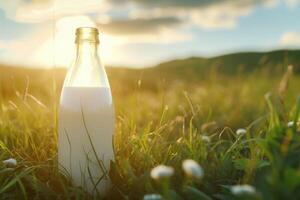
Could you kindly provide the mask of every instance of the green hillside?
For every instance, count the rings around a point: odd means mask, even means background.
[[[258,71],[261,72],[275,74],[281,74],[286,70],[285,68],[289,65],[294,65],[294,73],[300,73],[300,50],[276,50],[278,51],[264,52],[249,52],[229,54],[211,58],[192,57],[186,59],[169,61],[169,62],[162,63],[155,67],[148,70],[157,74],[158,70],[160,75],[165,77],[174,76],[183,78],[185,77],[189,79],[194,78],[206,76],[205,73],[213,70],[218,73],[230,75],[240,73],[246,73]]]
[[[246,73],[258,71],[277,73],[281,74],[288,65],[294,65],[294,73],[300,73],[300,50],[275,50],[277,51],[265,52],[247,52],[228,54],[210,58],[196,57],[168,61],[149,68],[141,69],[131,69],[121,66],[108,67],[108,73],[116,73],[118,75],[138,74],[141,72],[150,74],[155,73],[155,78],[158,75],[166,78],[176,76],[176,78],[187,76],[194,76],[196,77],[206,72],[212,71],[212,70],[222,74],[230,75],[240,73]],[[4,71],[8,70],[9,66],[4,66]],[[21,70],[18,74],[28,70]],[[39,72],[40,70],[35,69],[34,72]],[[64,71],[63,69],[58,71]]]

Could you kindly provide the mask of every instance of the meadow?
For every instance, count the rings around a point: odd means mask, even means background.
[[[300,199],[300,134],[298,121],[300,109],[300,76],[297,66],[298,61],[293,62],[287,59],[278,59],[275,69],[275,63],[262,62],[255,70],[240,69],[224,72],[212,67],[203,71],[191,71],[192,67],[181,68],[175,64],[182,62],[189,66],[193,59],[164,64],[175,66],[174,68],[163,66],[141,70],[118,68],[107,68],[116,110],[116,128],[114,141],[115,161],[111,163],[110,177],[114,185],[107,195],[96,197],[98,199],[196,199],[204,200],[217,199]],[[53,69],[49,70],[31,69],[2,66],[0,72],[0,160],[15,159],[18,163],[0,162],[0,199],[93,199],[80,188],[73,187],[69,177],[57,170],[57,110],[65,69]],[[197,162],[191,164],[193,170],[183,169],[182,164],[188,158]],[[159,170],[156,174],[152,169],[160,165],[170,166]],[[216,62],[202,61],[207,65],[216,65]],[[271,56],[271,61],[277,60]],[[251,63],[242,59],[242,62]]]

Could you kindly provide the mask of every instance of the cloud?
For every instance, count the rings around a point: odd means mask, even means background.
[[[300,45],[300,33],[294,32],[288,32],[284,33],[280,39],[280,45],[284,46],[285,47],[299,47]]]
[[[36,61],[36,57],[35,59],[33,54],[34,54],[40,46],[42,44],[51,36],[49,30],[50,27],[44,26],[37,32],[27,34],[22,37],[18,39],[11,40],[7,40],[2,42],[1,47],[2,52],[0,53],[2,62],[7,62],[11,64],[21,64],[25,63],[29,65],[31,64],[35,64],[37,65],[41,63],[37,62]]]
[[[175,17],[156,17],[152,18],[141,18],[131,19],[113,20],[106,23],[98,23],[98,25],[105,33],[115,35],[125,35],[146,34],[146,35],[159,33],[162,29],[164,29],[171,28],[180,24],[181,24],[181,20]]]
[[[38,23],[50,20],[61,18],[61,17],[79,15],[93,13],[101,13],[105,12],[109,9],[109,5],[106,0],[71,0],[73,1],[67,0],[41,0],[37,1],[17,0],[12,1],[6,1],[0,2],[0,7],[4,10],[7,17],[16,21],[26,23]]]
[[[205,29],[223,29],[234,28],[237,24],[238,19],[239,17],[249,15],[253,9],[253,5],[241,5],[231,2],[225,2],[227,3],[222,3],[214,5],[209,6],[204,9],[192,9],[189,14],[188,18],[190,18],[192,22],[193,23]]]
[[[151,16],[156,20],[156,18],[172,18],[179,17],[183,19],[188,23],[192,23],[205,29],[218,29],[231,28],[235,27],[239,18],[250,14],[256,6],[261,5],[270,7],[276,5],[279,0],[245,0],[241,1],[237,0],[157,0],[71,0],[41,0],[37,1],[19,0],[15,0],[13,1],[5,1],[0,2],[0,6],[5,12],[8,17],[20,22],[33,23],[37,23],[49,20],[56,19],[67,16],[89,14],[96,14],[108,17],[109,11],[124,13],[129,12],[129,16],[138,15],[138,17],[143,18]],[[132,19],[133,22],[129,22],[129,18],[127,22],[116,22],[109,27],[117,24],[121,26],[130,24],[138,23],[136,19]],[[298,0],[284,0],[292,4]],[[146,23],[150,26],[153,27],[153,26],[149,19]]]
[[[285,2],[289,7],[293,8],[297,6],[299,2],[299,0],[285,0]]]
[[[23,5],[26,2],[23,0],[17,0],[13,1],[0,1],[0,9],[2,9],[5,13],[6,17],[11,18],[9,19],[14,19],[15,13],[18,7]]]
[[[131,17],[126,19],[104,19],[105,22],[98,22],[97,25],[101,33],[111,36],[115,41],[117,40],[119,45],[130,44],[171,44],[171,43],[187,41],[192,39],[192,35],[184,31],[184,29],[179,28],[180,25],[184,25],[182,20],[176,17],[157,17],[141,18]]]
[[[130,3],[138,5],[130,11],[132,16],[145,17],[145,16],[160,17],[165,16],[179,17],[183,19],[187,22],[198,26],[204,29],[217,29],[232,28],[236,26],[237,22],[240,17],[248,15],[253,11],[256,6],[261,6],[272,7],[278,4],[278,0],[245,0],[241,1],[227,0],[184,0],[186,1],[178,0],[166,0],[162,1],[158,0],[113,0],[114,3],[117,4],[123,3],[125,5]]]
[[[116,4],[122,4],[132,2],[138,4],[142,6],[152,7],[156,7],[171,8],[169,7],[178,8],[185,8],[206,7],[218,4],[226,3],[230,2],[234,2],[242,6],[244,5],[265,3],[269,4],[270,2],[274,2],[274,0],[245,0],[241,1],[235,0],[237,1],[231,0],[181,0],[133,0],[110,0]]]

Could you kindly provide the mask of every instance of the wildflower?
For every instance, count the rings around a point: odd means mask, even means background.
[[[161,200],[162,198],[163,197],[159,194],[146,194],[145,196],[144,194],[143,200]]]
[[[9,159],[2,161],[4,165],[6,165],[8,167],[15,167],[17,165],[17,161],[13,158],[9,158]]]
[[[290,121],[287,123],[287,127],[290,128],[294,127],[294,123],[295,125],[294,121]],[[300,122],[297,122],[296,125],[297,127],[300,126]]]
[[[204,173],[202,167],[195,161],[190,159],[186,159],[188,160],[183,161],[182,167],[185,173],[189,176],[194,178],[198,178],[199,179],[203,177]]]
[[[207,142],[205,143],[210,143],[210,141],[211,141],[209,136],[204,135],[202,136],[201,137],[202,141]]]
[[[232,189],[230,189],[232,194],[237,195],[244,195],[242,194],[252,195],[256,193],[256,189],[253,186],[246,184],[242,185],[235,185],[230,188]]]
[[[245,129],[241,128],[239,129],[237,129],[236,132],[237,135],[242,135],[246,134],[247,131]]]
[[[168,178],[172,176],[174,172],[174,169],[171,167],[170,167],[163,165],[160,165],[156,166],[156,167],[152,169],[150,174],[152,178],[157,180],[165,178]]]

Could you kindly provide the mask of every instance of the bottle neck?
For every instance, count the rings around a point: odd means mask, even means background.
[[[97,51],[99,43],[98,32],[97,28],[81,27],[76,30],[76,37],[75,41],[76,47],[76,52],[75,59],[72,63],[72,66],[69,71],[64,85],[70,87],[109,87],[109,85],[104,68],[101,64],[98,52]]]
[[[81,41],[77,43],[77,47],[76,60],[78,62],[88,62],[94,59],[97,59],[98,54],[97,50],[98,48],[98,44],[95,42],[85,41]]]

